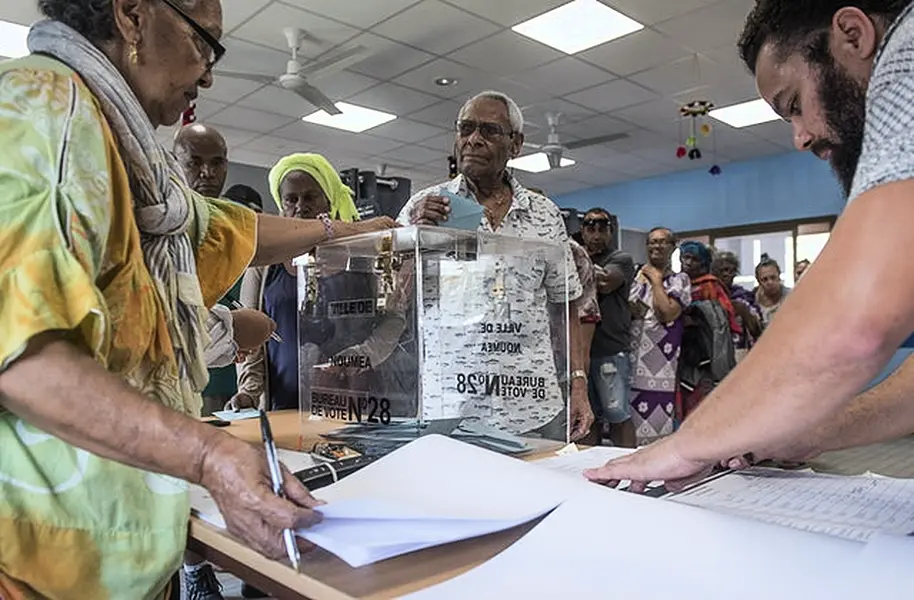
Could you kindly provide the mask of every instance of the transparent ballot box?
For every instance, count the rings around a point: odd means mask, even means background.
[[[408,227],[331,242],[295,261],[298,273],[300,410],[304,421],[332,420],[342,425],[328,437],[367,452],[385,451],[428,433],[446,434],[511,454],[531,449],[529,439],[568,440],[569,361],[566,247],[557,243],[434,227]]]

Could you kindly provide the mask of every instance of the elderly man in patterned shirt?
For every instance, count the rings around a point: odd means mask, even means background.
[[[459,175],[450,182],[431,187],[415,195],[401,211],[398,221],[404,224],[445,225],[451,208],[447,193],[468,197],[483,207],[484,215],[479,224],[479,231],[518,237],[536,241],[550,240],[565,246],[564,265],[548,264],[539,267],[532,258],[529,265],[512,271],[532,282],[533,303],[515,297],[510,327],[519,327],[532,346],[533,360],[505,357],[503,364],[510,365],[520,381],[539,381],[542,385],[513,387],[526,392],[516,397],[488,395],[481,385],[476,398],[468,397],[462,414],[483,420],[487,424],[516,434],[537,433],[553,439],[564,438],[567,423],[552,353],[544,323],[548,310],[579,298],[582,293],[562,216],[557,206],[545,197],[525,189],[508,171],[507,162],[519,155],[524,141],[522,111],[506,94],[490,91],[476,95],[463,106],[457,115],[455,148]],[[578,439],[588,434],[593,418],[587,395],[587,374],[578,352],[570,356],[572,371],[570,421],[571,439]],[[580,333],[580,319],[570,319],[571,348],[575,347]],[[457,356],[454,362],[469,369],[480,367],[473,356]]]
[[[644,450],[586,474],[595,481],[633,480],[634,489],[643,489],[645,481],[666,480],[676,485],[707,471],[708,466],[722,461],[740,467],[747,452],[761,458],[805,458],[825,451],[888,440],[914,432],[914,363],[909,359],[893,377],[860,396],[854,396],[875,377],[914,328],[914,266],[905,251],[914,219],[914,29],[913,0],[819,0],[811,3],[792,0],[759,0],[749,17],[739,46],[743,60],[754,74],[762,96],[780,116],[792,124],[796,146],[830,162],[850,199],[817,263],[809,268],[758,345],[701,405],[676,434]],[[863,289],[879,289],[879,294],[860,294]]]

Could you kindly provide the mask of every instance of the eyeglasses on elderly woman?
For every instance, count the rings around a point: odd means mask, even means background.
[[[188,24],[197,36],[208,46],[208,50],[201,49],[201,53],[204,57],[207,63],[207,69],[211,70],[226,53],[226,49],[218,40],[178,6],[174,0],[161,0]]]

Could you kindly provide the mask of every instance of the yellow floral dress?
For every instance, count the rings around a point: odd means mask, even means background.
[[[142,256],[127,175],[111,133],[92,93],[72,70],[51,58],[33,56],[0,64],[0,333],[0,370],[10,366],[34,336],[52,330],[68,331],[97,361],[154,400],[192,415],[200,414],[200,394],[180,377],[160,302]],[[39,431],[0,407],[0,597],[5,600],[42,598],[131,599],[161,598],[171,575],[178,569],[186,542],[189,505],[186,483],[105,460]],[[256,216],[252,211],[231,203],[205,199],[188,191],[193,214],[191,237],[195,244],[201,292],[207,306],[214,304],[239,279],[254,254]]]

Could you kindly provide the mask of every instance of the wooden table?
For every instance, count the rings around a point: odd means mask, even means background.
[[[195,517],[191,517],[188,548],[254,586],[280,599],[343,600],[361,599],[374,600],[396,597],[420,590],[455,577],[483,563],[503,551],[533,528],[538,521],[496,534],[425,550],[356,569],[323,550],[316,550],[303,559],[301,575],[284,564],[267,559],[242,544],[224,531],[210,525]],[[320,435],[340,426],[337,422],[309,421],[303,428],[297,411],[271,412],[270,421],[277,446],[290,449],[310,449],[314,443],[321,440]],[[232,423],[226,430],[242,439],[256,443],[260,442],[259,422],[255,419]],[[558,448],[557,444],[553,449],[526,457],[530,461],[544,457]]]

